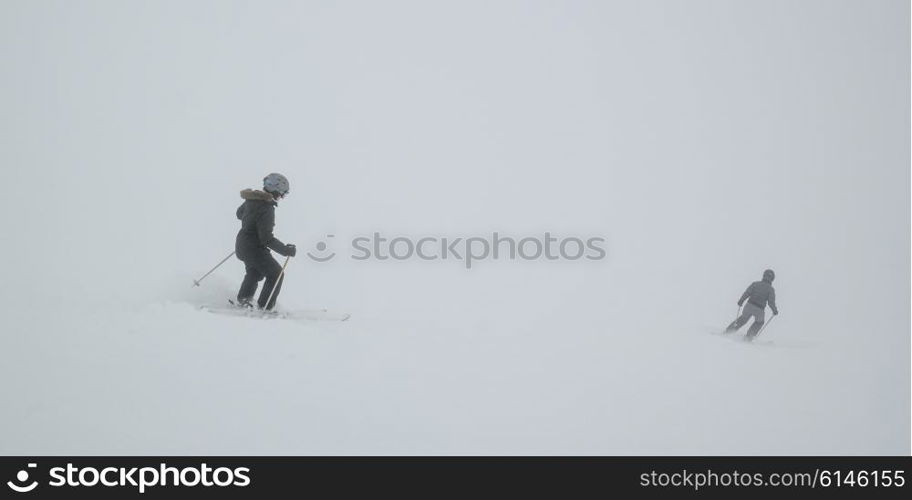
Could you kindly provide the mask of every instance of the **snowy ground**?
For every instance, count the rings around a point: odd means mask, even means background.
[[[772,324],[766,344],[748,345],[709,334],[710,328],[694,324],[663,332],[646,323],[640,328],[613,329],[611,316],[592,312],[585,325],[570,317],[580,312],[571,310],[534,325],[507,317],[465,328],[446,316],[432,321],[357,315],[347,322],[302,322],[225,317],[201,311],[188,302],[160,302],[129,310],[64,307],[51,311],[27,307],[6,313],[8,323],[29,326],[3,338],[3,400],[17,402],[3,412],[3,452],[14,454],[561,454],[874,454],[907,452],[905,401],[896,395],[905,385],[901,361],[905,342],[833,341]]]
[[[909,2],[905,1],[484,2],[253,2],[1,2],[0,10],[0,155],[3,285],[0,289],[0,454],[909,454],[910,448]],[[239,192],[275,170],[291,178],[291,195],[278,207],[276,235],[306,252],[333,233],[334,261],[319,264],[299,255],[290,265],[280,308],[325,307],[354,314],[347,323],[271,321],[219,316],[197,308],[234,296],[244,268],[233,258],[196,289],[189,285],[233,248]],[[601,261],[484,261],[467,271],[460,261],[352,261],[346,243],[377,231],[392,236],[581,236],[604,236],[608,257]],[[740,293],[768,267],[775,269],[781,314],[762,335],[767,344],[747,345],[711,334],[732,320]]]

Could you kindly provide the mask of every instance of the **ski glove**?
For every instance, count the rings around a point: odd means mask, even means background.
[[[285,255],[290,257],[294,257],[296,254],[296,246],[293,244],[286,244],[285,247]]]

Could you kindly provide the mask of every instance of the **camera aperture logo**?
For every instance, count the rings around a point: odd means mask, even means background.
[[[605,259],[607,252],[605,245],[606,239],[598,236],[584,237],[573,236],[561,238],[553,236],[551,232],[518,238],[503,235],[497,232],[482,236],[462,236],[458,237],[438,236],[413,237],[409,236],[389,236],[377,231],[369,235],[353,237],[350,242],[351,252],[350,259],[357,261],[403,261],[415,259],[426,261],[459,260],[467,270],[483,261],[515,260],[534,261],[538,260],[559,261],[575,261],[580,260],[597,261]],[[325,263],[336,257],[337,253],[329,248],[328,242],[332,241],[334,234],[328,234],[315,245],[315,251],[305,254],[312,260],[319,263]]]
[[[249,467],[211,467],[203,462],[199,466],[173,467],[161,462],[158,467],[106,467],[100,468],[88,466],[80,467],[68,462],[65,467],[53,467],[49,469],[50,480],[46,484],[51,487],[128,487],[138,489],[139,493],[143,493],[150,487],[245,487],[251,484]],[[15,492],[24,493],[34,490],[40,484],[37,480],[27,483],[30,478],[28,470],[20,470],[16,476],[16,481],[10,481],[6,484]],[[30,463],[27,468],[36,468],[38,464]]]

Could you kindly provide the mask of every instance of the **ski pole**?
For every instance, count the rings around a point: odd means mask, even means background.
[[[777,315],[773,315],[773,317],[767,322],[763,325],[754,337],[758,337],[762,332],[773,320],[776,316]]]
[[[200,286],[200,282],[206,277],[214,271],[235,254],[234,250],[233,252],[223,259],[215,266],[205,274],[201,277],[199,279],[195,280],[193,286]]]
[[[291,257],[287,256],[285,261],[282,267],[282,269],[275,282],[265,305],[265,307],[267,310],[269,306],[275,293],[276,288],[279,286],[283,278],[286,267]]]

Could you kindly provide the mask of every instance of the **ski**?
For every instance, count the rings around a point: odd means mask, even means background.
[[[726,333],[724,330],[722,331],[711,330],[709,333],[712,335],[723,338],[730,341],[735,342],[753,345],[764,346],[771,346],[775,343],[771,340],[759,340],[755,337],[751,338],[744,334],[740,334],[736,332]]]
[[[332,312],[325,309],[311,309],[270,311],[266,311],[255,308],[243,306],[229,300],[229,305],[224,307],[209,306],[207,305],[200,306],[200,309],[215,314],[263,319],[282,319],[316,321],[346,321],[352,316],[348,313],[342,313]]]

